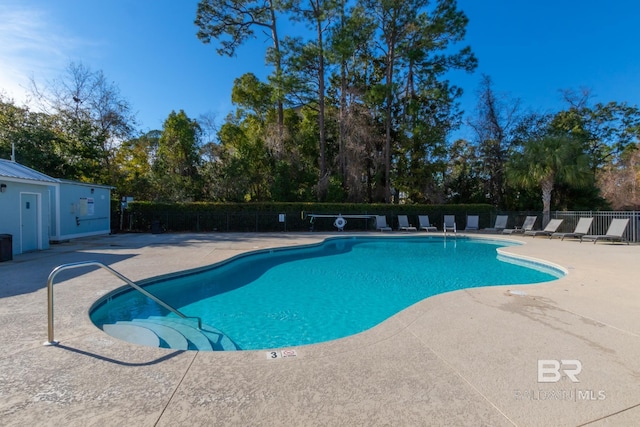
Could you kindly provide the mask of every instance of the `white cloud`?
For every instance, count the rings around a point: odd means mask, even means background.
[[[17,3],[0,4],[0,65],[0,92],[12,98],[17,102],[25,102],[31,78],[36,79],[39,83],[44,80],[49,80],[60,74],[68,64],[75,51],[79,49],[83,42],[73,37],[59,25],[55,23],[45,10],[29,9]]]

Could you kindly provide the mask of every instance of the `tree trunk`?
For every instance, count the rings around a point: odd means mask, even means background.
[[[343,188],[347,188],[346,157],[346,127],[345,123],[346,119],[347,97],[346,92],[347,88],[346,63],[342,60],[340,76],[341,75],[340,95],[339,116],[339,160],[340,174]]]
[[[542,225],[544,229],[550,220],[551,198],[554,185],[554,179],[551,177],[542,182],[541,186],[542,190],[543,214],[543,221]]]
[[[320,181],[326,179],[327,172],[326,151],[325,109],[325,78],[323,42],[322,22],[320,18],[317,18],[317,28],[318,58],[318,102],[319,112],[318,116],[319,136],[319,146],[320,156],[319,161],[320,177]],[[327,188],[326,184],[318,194],[319,201],[326,201],[327,193]],[[319,6],[317,5],[316,15],[320,16]]]
[[[271,5],[271,29],[275,52],[276,56],[275,61],[275,68],[278,94],[277,97],[277,108],[279,132],[280,143],[282,142],[282,138],[284,131],[284,111],[282,97],[282,56],[281,56],[279,40],[277,32],[277,21],[276,12],[272,2]]]
[[[391,38],[392,41],[389,45],[389,50],[387,59],[386,82],[387,86],[385,128],[385,170],[384,185],[385,203],[391,203],[391,160],[392,156],[391,149],[392,143],[391,138],[393,103],[393,71],[395,56],[395,50],[394,39]]]

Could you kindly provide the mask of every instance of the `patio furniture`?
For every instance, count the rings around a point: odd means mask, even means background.
[[[428,232],[431,231],[437,231],[437,227],[434,226],[430,224],[429,216],[427,215],[420,215],[418,216],[419,224],[419,228],[420,230],[424,230]]]
[[[449,231],[454,233],[455,234],[456,233],[456,229],[455,216],[453,215],[444,215],[444,221],[443,230],[445,234]]]
[[[376,215],[376,230],[379,231],[392,231],[392,228],[388,226],[386,218],[386,216],[382,215]]]
[[[490,232],[502,232],[505,228],[506,230],[508,219],[508,215],[497,215],[496,218],[495,223],[493,228],[489,228],[483,229],[483,231]]]
[[[532,230],[534,225],[537,220],[537,216],[527,216],[521,228],[515,227],[517,228],[511,229],[504,229],[502,234],[524,233]]]
[[[563,240],[567,237],[575,238],[579,238],[584,235],[588,234],[590,228],[593,221],[593,217],[583,217],[579,219],[579,220],[573,232],[556,232],[551,234],[550,238],[559,237]]]
[[[555,232],[556,232],[560,225],[563,221],[563,219],[552,219],[543,230],[533,230],[525,231],[524,235],[530,235],[534,237],[538,235],[551,236]]]
[[[623,235],[626,228],[629,222],[629,218],[625,219],[614,218],[611,223],[605,235],[584,235],[580,237],[580,243],[584,240],[593,240],[594,244],[599,240],[620,241],[625,241],[629,245],[629,241],[625,239]]]
[[[417,231],[417,228],[409,223],[407,215],[398,215],[399,230],[404,231]]]
[[[464,232],[465,231],[476,231],[476,233],[479,229],[479,216],[477,215],[467,215],[467,220],[465,228]]]

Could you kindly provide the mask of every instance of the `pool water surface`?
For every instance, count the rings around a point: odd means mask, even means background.
[[[330,239],[319,245],[257,252],[241,256],[196,273],[179,276],[144,286],[152,293],[187,315],[201,317],[203,323],[221,331],[243,350],[269,349],[317,343],[341,338],[367,330],[415,303],[431,296],[456,290],[484,286],[539,283],[554,280],[563,275],[559,270],[539,264],[505,262],[495,250],[510,244],[486,239],[426,237],[349,237]],[[151,316],[175,317],[139,292],[127,291],[102,300],[91,313],[92,320],[98,327],[124,320],[145,319]]]

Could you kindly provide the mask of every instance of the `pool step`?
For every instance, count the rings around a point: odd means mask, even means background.
[[[135,325],[128,322],[119,322],[116,324],[107,324],[103,325],[103,330],[110,335],[121,340],[147,346],[160,347],[160,340],[157,334],[147,328]]]
[[[198,330],[195,326],[194,320],[178,318],[169,318],[157,316],[150,316],[149,320],[157,321],[163,324],[169,324],[180,331],[184,330],[190,333],[194,331],[205,336],[216,351],[229,351],[240,350],[240,348],[227,336],[219,330],[208,325],[202,325],[202,329]]]
[[[160,338],[165,341],[169,348],[176,349],[180,349],[184,350],[189,349],[189,343],[187,337],[179,331],[169,326],[147,320],[135,319],[130,322],[132,324],[146,328],[153,332]]]
[[[178,331],[188,340],[191,345],[188,349],[208,351],[212,351],[213,347],[207,336],[203,334],[195,327],[195,321],[190,321],[194,326],[192,326],[186,323],[172,322],[174,321],[161,317],[151,317],[144,322],[155,323]],[[133,320],[133,322],[141,322],[138,320]]]
[[[157,316],[152,316],[147,319],[135,319],[131,321],[119,321],[114,324],[103,324],[103,330],[110,335],[128,342],[144,345],[182,350],[221,351],[230,351],[239,350],[238,346],[220,331],[212,327],[203,325],[201,330],[197,329],[194,319],[168,318]]]

